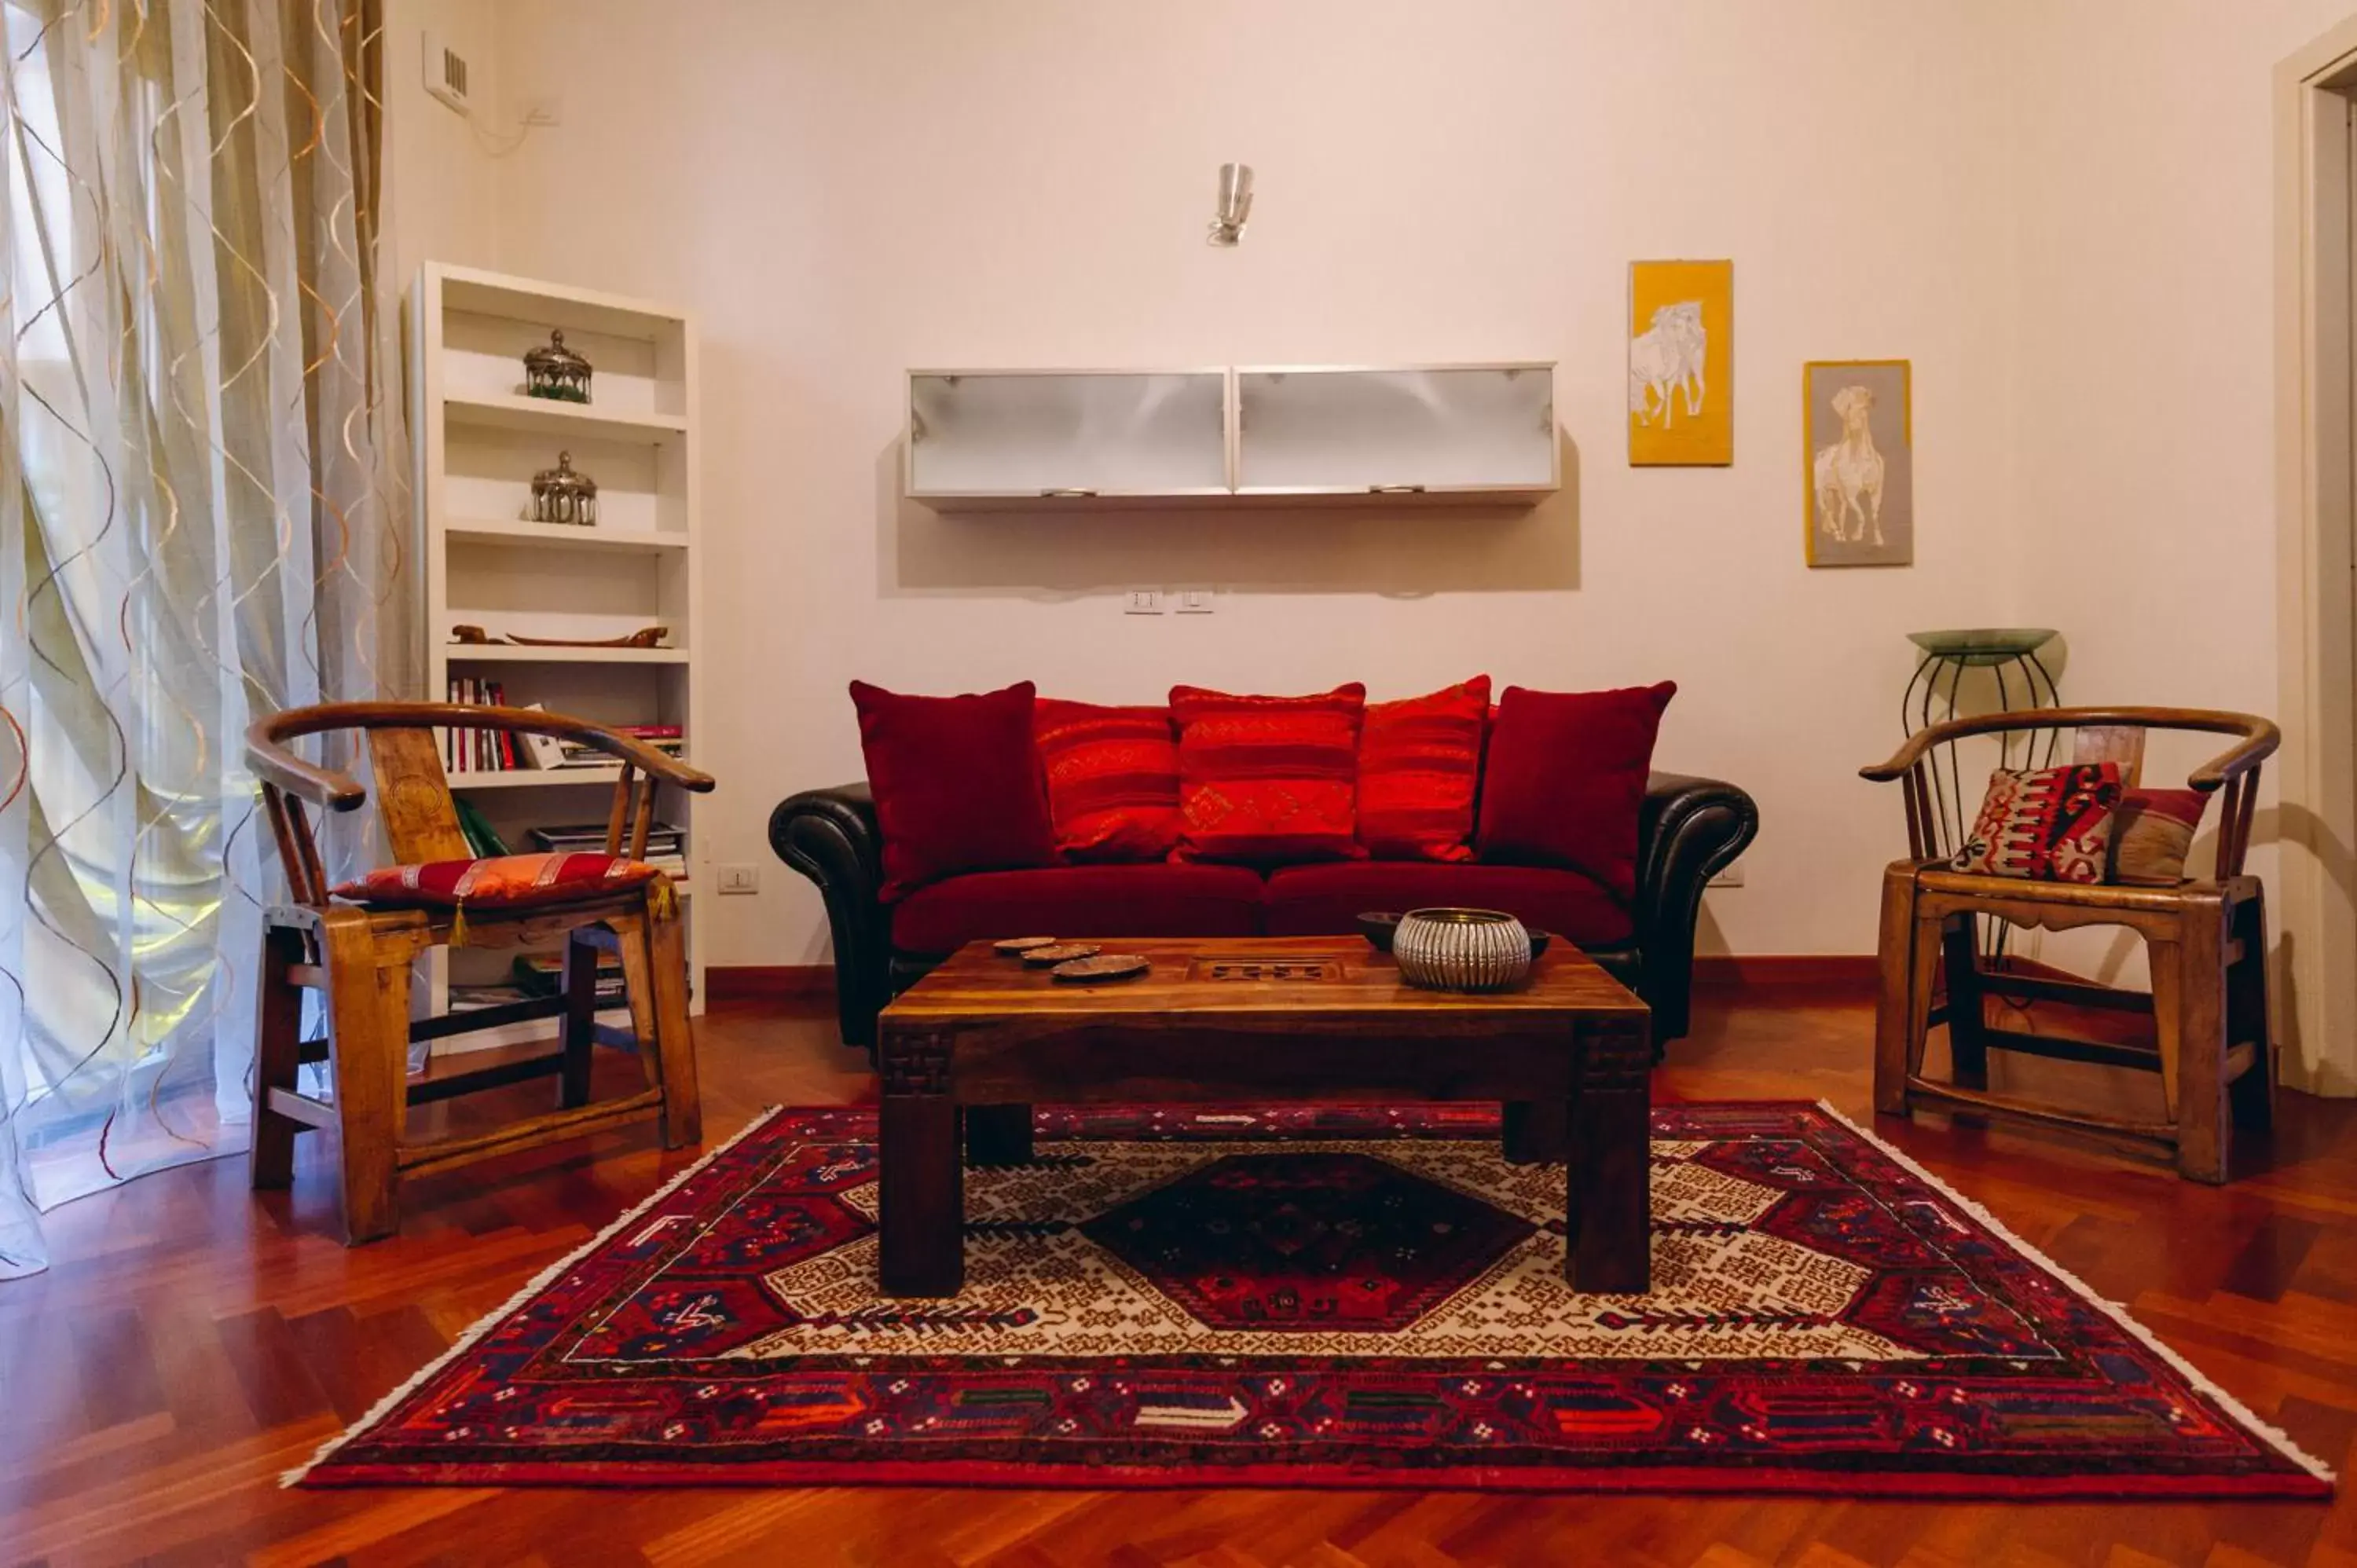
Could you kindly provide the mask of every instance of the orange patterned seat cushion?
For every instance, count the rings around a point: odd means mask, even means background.
[[[662,875],[656,867],[621,856],[603,854],[563,853],[449,860],[381,867],[333,888],[334,897],[385,908],[465,908],[468,909],[516,908],[584,901],[636,888]]]

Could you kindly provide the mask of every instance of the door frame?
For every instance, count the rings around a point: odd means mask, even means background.
[[[2281,62],[2276,69],[2277,669],[2284,743],[2277,761],[2278,942],[2274,962],[2286,1082],[2321,1094],[2357,1096],[2357,579],[2352,579],[2352,529],[2357,529],[2357,435],[2352,435],[2352,389],[2357,389],[2357,310],[2352,310],[2352,161],[2348,102],[2357,88],[2357,17],[2350,18]]]

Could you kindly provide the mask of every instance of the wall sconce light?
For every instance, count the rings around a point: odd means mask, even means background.
[[[1222,165],[1219,178],[1218,203],[1215,218],[1209,226],[1206,243],[1231,248],[1239,242],[1252,208],[1254,174],[1251,166],[1234,163]]]

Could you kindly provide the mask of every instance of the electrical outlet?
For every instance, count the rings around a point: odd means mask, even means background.
[[[1742,887],[1745,884],[1745,875],[1743,864],[1739,860],[1724,868],[1709,879],[1706,886],[1712,887]]]
[[[718,867],[718,892],[722,895],[748,895],[758,894],[759,890],[759,875],[758,866],[748,865],[733,865]]]
[[[521,125],[530,127],[557,127],[564,124],[565,99],[561,91],[551,91],[528,95],[522,101],[517,119]]]
[[[1177,590],[1176,612],[1182,615],[1208,615],[1215,612],[1214,590],[1208,587],[1184,587]]]
[[[1131,615],[1159,615],[1164,613],[1161,590],[1155,588],[1133,588],[1127,592],[1124,613]]]

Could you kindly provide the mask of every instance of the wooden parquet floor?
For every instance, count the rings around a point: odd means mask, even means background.
[[[253,1199],[236,1160],[162,1174],[52,1214],[53,1270],[0,1288],[0,1563],[699,1564],[1178,1568],[1449,1568],[1457,1564],[1877,1565],[2357,1566],[2357,1503],[1943,1506],[1860,1500],[1235,1491],[1094,1493],[864,1488],[599,1492],[437,1488],[320,1493],[279,1490],[274,1480],[554,1259],[577,1246],[689,1160],[661,1155],[644,1127],[414,1184],[398,1239],[350,1252],[336,1243],[326,1168],[307,1150],[293,1193]],[[2357,1107],[2287,1096],[2279,1133],[2222,1192],[2066,1141],[1938,1122],[1879,1128],[2104,1294],[2122,1301],[2212,1377],[2345,1472],[2357,1444]],[[1864,1119],[1870,1011],[1857,997],[1753,994],[1746,1004],[1709,1004],[1657,1081],[1665,1098],[1823,1098]],[[702,1021],[706,1126],[723,1136],[767,1104],[852,1101],[871,1092],[863,1062],[834,1043],[827,1023],[736,1004]],[[2033,1064],[2079,1077],[2059,1092],[2112,1092],[2106,1069]]]

